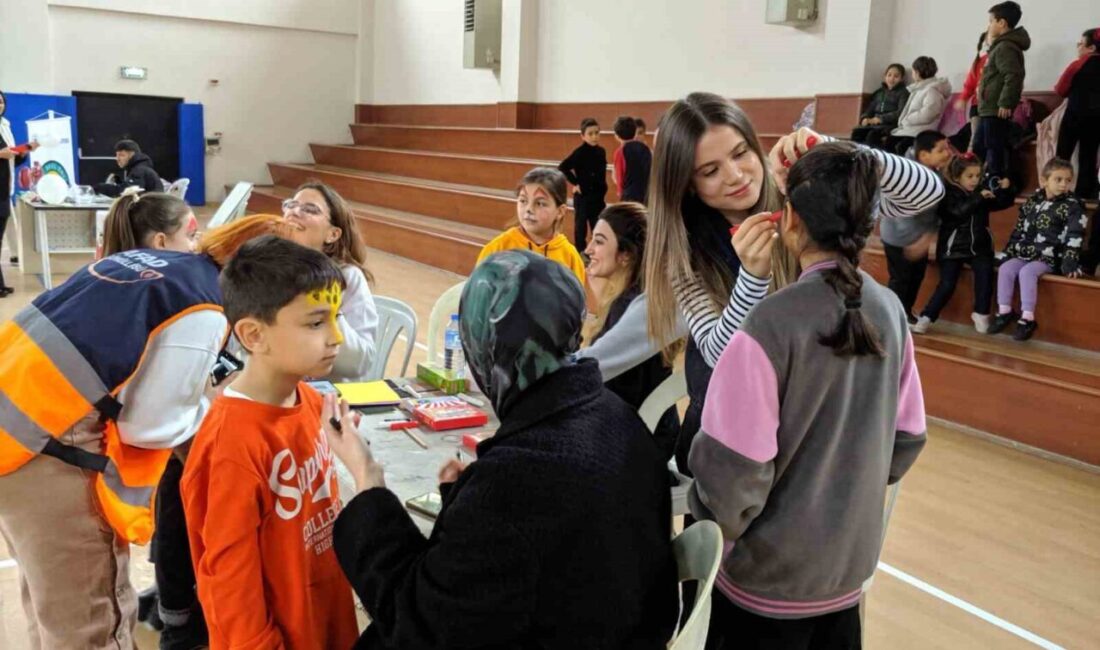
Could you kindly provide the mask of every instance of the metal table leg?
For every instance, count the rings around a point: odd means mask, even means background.
[[[42,269],[43,285],[46,290],[52,289],[52,276],[49,255],[50,253],[49,248],[47,218],[45,211],[35,209],[35,226],[39,244]]]

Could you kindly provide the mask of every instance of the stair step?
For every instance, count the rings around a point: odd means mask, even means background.
[[[1016,342],[1000,337],[988,337],[959,326],[940,326],[928,335],[914,335],[914,344],[927,410],[930,415],[985,431],[1038,448],[1100,466],[1100,437],[1095,436],[1095,423],[1100,414],[1100,355],[1055,346]]]
[[[504,190],[512,192],[524,174],[534,167],[542,166],[557,167],[558,161],[514,158],[373,147],[312,144],[311,148],[317,164],[392,175]],[[614,200],[611,184],[611,173],[607,172],[608,200]]]
[[[356,216],[365,242],[371,247],[463,275],[469,274],[480,251],[499,231],[354,201],[348,203]],[[250,211],[277,211],[282,201],[295,193],[289,186],[255,187],[249,207]]]
[[[1069,279],[1061,276],[1047,275],[1040,279],[1036,321],[1040,324],[1034,335],[1035,340],[1049,342],[1089,351],[1100,352],[1100,315],[1100,282],[1088,279]],[[941,321],[970,325],[973,299],[973,275],[967,267],[962,273],[954,295],[940,316]],[[860,265],[881,284],[886,285],[889,279],[884,251],[868,247],[865,251]],[[913,311],[919,312],[930,298],[939,280],[938,266],[934,262],[930,264]]]
[[[351,124],[351,129],[355,144],[381,148],[524,159],[559,162],[581,144],[579,130],[529,130],[459,127],[419,126],[406,126],[375,124]],[[603,124],[600,143],[607,152],[609,164],[619,145],[611,131],[611,124]],[[766,133],[758,134],[765,151],[769,151],[782,134]],[[651,134],[646,137],[646,143],[652,147],[654,139]]]
[[[330,185],[348,200],[452,221],[478,227],[502,229],[515,218],[515,202],[513,193],[505,191],[365,172],[342,168],[301,164],[270,163],[269,168],[275,184],[287,187],[295,187],[311,179],[319,180]],[[566,215],[566,233],[572,226],[572,211]]]

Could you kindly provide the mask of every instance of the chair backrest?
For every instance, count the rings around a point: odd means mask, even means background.
[[[664,380],[646,399],[639,409],[639,415],[651,433],[655,431],[657,424],[664,413],[681,399],[687,396],[686,378],[683,371],[677,371]]]
[[[242,181],[236,184],[227,197],[219,206],[207,225],[208,229],[223,225],[232,221],[244,214],[253,188],[253,183]]]
[[[688,618],[672,642],[668,646],[669,650],[704,650],[708,631],[713,587],[722,559],[723,541],[721,530],[713,521],[699,521],[685,530],[673,540],[673,548],[678,570],[678,578],[681,583],[690,580],[698,581],[694,606]]]
[[[161,178],[162,189],[164,193],[168,193],[171,187],[172,183],[165,179]]]
[[[457,313],[461,297],[466,281],[462,281],[443,292],[434,305],[430,314],[427,333],[428,364],[439,364],[442,332],[449,321],[450,315]]]
[[[683,371],[677,371],[664,380],[646,399],[639,409],[639,415],[652,435],[663,414],[680,400],[687,396],[686,378]],[[674,517],[686,514],[690,511],[688,497],[692,479],[680,473],[674,467],[670,466],[670,471],[678,483],[671,488],[672,512]]]
[[[166,190],[167,193],[180,199],[184,199],[190,182],[189,178],[180,178],[172,182]]]
[[[416,340],[418,325],[417,315],[409,305],[397,299],[383,296],[375,296],[374,300],[379,316],[379,323],[376,336],[376,353],[366,380],[383,379],[392,349],[398,337],[403,333],[407,344],[400,372],[400,376],[405,376]]]

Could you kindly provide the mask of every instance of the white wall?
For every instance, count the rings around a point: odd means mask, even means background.
[[[741,98],[811,96],[817,93],[858,92],[862,89],[870,0],[820,0],[822,14],[815,26],[805,29],[764,24],[764,2],[717,0],[641,0],[628,4],[603,0],[584,3],[582,8],[572,3],[540,2],[538,97],[541,102],[670,100],[696,90],[707,90]]]
[[[49,94],[52,90],[52,73],[47,54],[49,49],[50,37],[48,10],[45,0],[0,0],[0,90],[19,92]]]
[[[974,56],[978,35],[986,28],[988,19],[987,10],[995,1],[925,0],[898,0],[893,23],[887,27],[893,35],[889,58],[908,65],[919,55],[928,55],[936,59],[942,76],[949,78],[954,89],[961,89],[965,75]],[[1050,91],[1064,68],[1076,55],[1075,44],[1081,33],[1088,27],[1100,27],[1100,3],[1096,0],[1018,0],[1023,10],[1021,24],[1031,36],[1032,46],[1025,54],[1026,70],[1025,91]],[[884,68],[890,61],[880,60],[877,67]]]
[[[463,3],[458,0],[379,0],[374,5],[372,102],[378,104],[486,104],[500,101],[501,92],[497,74],[490,69],[463,69]]]
[[[236,23],[290,28],[294,29],[324,31],[354,35],[358,33],[359,0],[47,0],[51,6],[61,6]]]

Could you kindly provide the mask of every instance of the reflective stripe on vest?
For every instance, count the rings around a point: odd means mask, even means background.
[[[20,312],[16,318],[0,326],[0,474],[7,474],[18,469],[42,452],[50,442],[64,434],[92,411],[96,403],[110,395],[92,367],[65,336],[33,305]],[[153,534],[153,502],[157,483],[172,450],[145,450],[122,445],[115,422],[107,422],[105,434],[105,455],[89,454],[104,460],[104,470],[95,474],[94,489],[104,517],[120,537],[131,543],[145,544]],[[127,471],[120,468],[119,462],[133,466]]]
[[[69,384],[79,392],[89,404],[94,404],[110,392],[84,357],[60,330],[32,304],[17,314],[13,320],[65,376]]]

